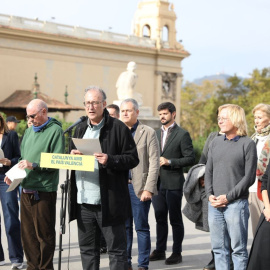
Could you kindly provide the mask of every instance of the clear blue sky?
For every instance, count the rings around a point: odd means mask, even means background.
[[[256,68],[270,67],[270,34],[269,30],[270,22],[269,16],[270,12],[270,0],[172,0],[177,17],[177,39],[182,40],[185,49],[191,53],[190,57],[184,60],[182,64],[183,68],[184,80],[192,81],[193,79],[218,73],[225,73],[231,75],[247,76]],[[118,33],[131,34],[131,23],[139,1],[135,0],[78,0],[74,1],[66,0],[1,0],[0,13],[56,22],[71,25],[76,25],[99,30],[110,30]]]

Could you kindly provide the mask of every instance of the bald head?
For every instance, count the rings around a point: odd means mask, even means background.
[[[32,102],[31,100],[27,106],[27,108],[29,108],[33,107],[37,109],[38,110],[40,110],[44,108],[48,113],[48,108],[46,103],[43,100],[39,99],[33,99]]]
[[[47,114],[48,110],[47,104],[42,100],[40,99],[33,99],[27,106],[26,110],[27,114],[28,122],[30,122],[35,126],[40,126],[46,122],[47,122],[48,118]]]

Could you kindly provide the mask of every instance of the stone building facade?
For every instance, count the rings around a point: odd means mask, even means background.
[[[134,35],[123,35],[105,31],[100,31],[79,27],[64,25],[25,18],[0,14],[0,101],[4,100],[16,90],[31,90],[33,74],[38,73],[40,91],[56,99],[64,102],[64,96],[67,85],[69,102],[75,106],[82,106],[84,89],[89,85],[98,85],[104,88],[107,94],[107,100],[108,104],[117,99],[116,89],[115,85],[119,74],[125,70],[128,62],[132,61],[136,62],[138,79],[135,90],[142,95],[144,106],[152,108],[153,116],[157,116],[156,108],[159,103],[166,101],[172,101],[180,112],[180,97],[182,73],[181,61],[190,55],[176,39],[176,31],[175,24],[176,16],[172,4],[165,0],[149,0],[140,2],[133,22],[134,28]],[[70,112],[66,120],[73,121],[83,114],[81,112]]]

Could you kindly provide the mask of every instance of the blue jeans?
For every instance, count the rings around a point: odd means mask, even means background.
[[[128,263],[130,267],[132,264],[131,260],[132,260],[131,254],[132,250],[133,236],[133,218],[135,225],[135,229],[137,233],[138,249],[138,267],[142,267],[148,269],[149,263],[149,259],[151,248],[150,229],[148,221],[148,216],[151,203],[151,200],[142,202],[134,193],[133,184],[128,184],[131,201],[132,210],[133,214],[133,217],[129,218],[126,222],[127,245]]]
[[[0,174],[0,196],[3,214],[4,220],[7,239],[8,244],[9,258],[12,263],[18,263],[23,262],[23,252],[21,240],[21,230],[19,218],[19,210],[17,192],[18,192],[18,188],[10,192],[6,192],[9,186],[3,181],[4,175]],[[0,260],[4,260],[4,254],[0,254]],[[0,247],[0,253],[1,253],[2,249]]]
[[[247,246],[248,232],[248,220],[249,216],[248,199],[240,199],[230,203],[225,207],[215,208],[211,206],[209,201],[208,210],[208,217],[210,229],[211,240],[212,248],[214,253],[216,266],[216,270],[230,270],[230,246],[232,249],[232,258],[234,266],[234,269],[241,270],[245,270],[247,266],[248,258]]]

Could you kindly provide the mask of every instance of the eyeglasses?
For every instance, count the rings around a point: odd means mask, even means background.
[[[36,115],[43,109],[39,110],[36,114],[28,115],[26,117],[27,120],[29,120],[29,118],[33,119],[37,116]]]
[[[229,118],[218,117],[217,120],[217,122],[221,122],[219,121],[225,122],[229,120]]]
[[[91,106],[97,107],[98,105],[104,102],[105,101],[96,101],[88,102],[90,101],[86,102],[83,102],[83,105],[88,108]]]

